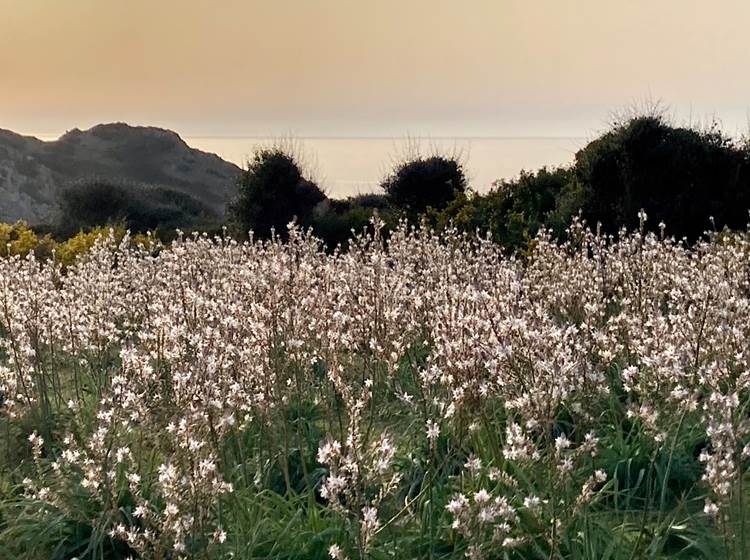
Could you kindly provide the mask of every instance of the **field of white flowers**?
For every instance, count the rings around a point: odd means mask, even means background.
[[[29,257],[0,258],[0,558],[43,559],[410,559],[536,559],[745,558],[750,552],[747,530],[750,453],[750,233],[714,234],[694,247],[641,231],[610,240],[574,223],[562,246],[540,234],[528,256],[513,258],[483,238],[402,228],[383,239],[375,223],[374,233],[359,235],[347,252],[326,253],[312,235],[291,227],[288,242],[243,242],[189,235],[157,251],[104,239],[68,269]]]

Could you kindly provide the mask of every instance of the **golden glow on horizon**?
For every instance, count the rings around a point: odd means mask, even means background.
[[[750,80],[746,33],[750,4],[743,0],[712,2],[686,0],[636,1],[379,0],[375,2],[344,0],[213,0],[0,0],[0,128],[49,132],[111,120],[162,124],[194,134],[265,134],[293,129],[303,134],[402,134],[407,131],[437,134],[584,134],[607,119],[607,112],[646,97],[662,99],[684,117],[692,109],[697,116],[714,112],[729,125],[744,126],[750,103]]]

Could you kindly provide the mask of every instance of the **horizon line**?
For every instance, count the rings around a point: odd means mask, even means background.
[[[421,140],[585,140],[589,136],[545,135],[439,135],[435,136],[427,135],[402,136],[384,135],[292,135],[287,134],[273,135],[250,134],[246,135],[238,134],[196,134],[182,133],[172,129],[164,129],[176,132],[181,138],[185,139],[254,140],[282,140],[287,139],[296,140],[393,140],[398,141]],[[19,133],[17,134],[39,138],[44,137],[58,139],[70,131],[60,133],[54,132],[41,132]]]
[[[410,136],[368,135],[312,135],[306,136],[286,135],[207,135],[203,134],[197,135],[184,134],[183,138],[206,139],[258,139],[262,140],[277,139],[324,140],[549,140],[586,139],[586,136],[537,135],[500,135],[496,136],[482,135],[463,135],[451,136],[447,135],[433,136],[426,135]]]

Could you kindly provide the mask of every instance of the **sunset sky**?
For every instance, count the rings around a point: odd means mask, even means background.
[[[286,132],[323,136],[428,134],[454,136],[584,136],[604,127],[611,112],[648,99],[661,100],[681,120],[718,117],[729,133],[745,133],[750,109],[749,2],[673,0],[546,0],[264,0],[0,0],[0,127],[27,133],[56,133],[110,121],[166,126],[187,135],[266,135]]]

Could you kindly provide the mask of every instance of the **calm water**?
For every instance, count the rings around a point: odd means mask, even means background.
[[[316,179],[331,197],[340,198],[360,193],[377,192],[379,183],[392,167],[394,162],[402,159],[416,143],[423,154],[429,154],[436,150],[441,153],[457,153],[465,164],[472,188],[481,192],[488,190],[492,182],[502,178],[509,179],[517,176],[522,169],[535,170],[543,166],[557,166],[572,162],[575,152],[586,143],[586,138],[552,138],[548,137],[505,138],[420,139],[364,138],[296,138],[293,143],[303,154]],[[186,137],[185,141],[191,146],[217,155],[242,167],[256,146],[273,144],[275,140],[255,137]],[[42,140],[55,140],[59,135],[37,134]]]
[[[471,139],[443,139],[417,140],[422,152],[430,154],[433,148],[443,152],[460,154],[466,164],[472,187],[479,191],[486,191],[495,179],[516,177],[521,169],[535,170],[543,166],[555,166],[572,162],[575,152],[586,143],[584,138],[475,138]],[[300,145],[318,180],[330,196],[338,198],[360,193],[377,191],[379,182],[387,173],[393,162],[399,160],[415,141],[379,138],[301,138],[294,141]],[[273,143],[270,139],[250,138],[186,137],[185,140],[189,145],[215,154],[242,167],[255,146]]]

